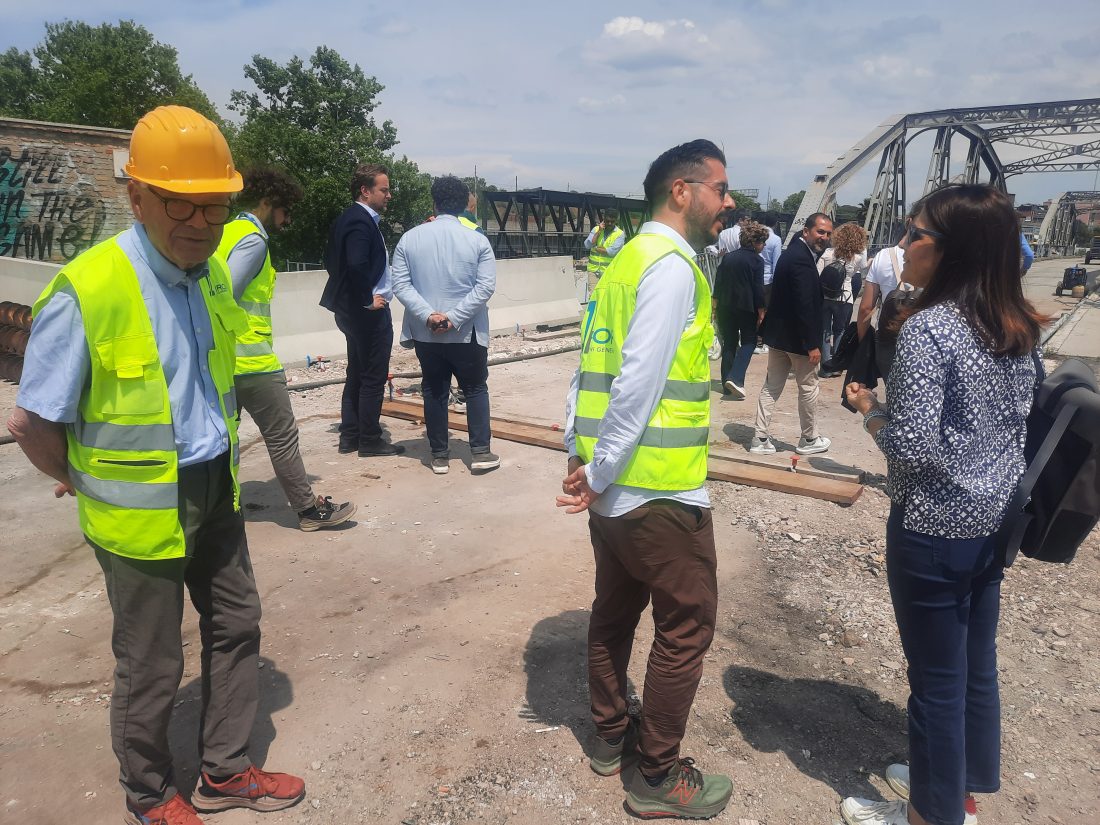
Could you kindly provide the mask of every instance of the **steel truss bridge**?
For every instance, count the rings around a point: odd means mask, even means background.
[[[645,200],[624,198],[604,194],[557,191],[539,188],[512,192],[488,191],[483,192],[491,214],[483,220],[483,226],[497,258],[567,255],[578,258],[587,254],[583,244],[593,227],[599,223],[603,209],[616,208],[619,214],[618,224],[630,239],[648,216],[648,206]]]
[[[878,167],[864,223],[872,250],[893,244],[901,231],[909,200],[905,182],[912,158],[906,157],[910,143],[919,135],[933,131],[934,139],[920,197],[950,182],[989,183],[1005,191],[1007,178],[1023,173],[1100,170],[1100,98],[935,111],[894,116],[886,120],[811,181],[786,238],[788,242],[804,224],[806,218],[817,211],[835,215],[837,191],[861,169],[877,160]],[[1074,203],[1100,198],[1096,192],[1066,192],[1053,203],[1042,223],[1037,241],[1037,254],[1067,254],[1073,247]]]

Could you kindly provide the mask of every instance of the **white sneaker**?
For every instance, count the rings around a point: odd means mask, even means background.
[[[769,351],[767,345],[760,345],[754,349],[754,354],[760,355],[765,354]]]
[[[908,825],[908,804],[905,800],[882,802],[878,802],[856,797],[849,797],[842,801],[840,808],[842,816],[847,825]]]
[[[822,436],[818,436],[812,441],[807,441],[801,438],[795,452],[801,455],[806,455],[822,453],[827,451],[831,445],[831,440]]]
[[[888,786],[903,799],[908,800],[910,793],[910,773],[908,765],[900,764],[890,764],[886,770],[885,775]],[[973,797],[967,797],[964,803],[964,825],[977,825],[976,806]]]
[[[723,385],[724,389],[736,400],[744,400],[746,396],[744,389],[731,380],[726,380]]]
[[[754,437],[750,443],[749,452],[755,454],[772,454],[776,453],[776,448],[769,438],[760,438]]]

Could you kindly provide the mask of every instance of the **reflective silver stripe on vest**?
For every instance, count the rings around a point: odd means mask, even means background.
[[[710,392],[710,382],[694,382],[670,379],[666,380],[662,396],[662,400],[701,402],[708,400]],[[585,391],[609,393],[615,376],[606,373],[590,372],[581,372],[577,389]]]
[[[231,446],[231,461],[234,466],[239,466],[240,460],[239,443],[233,443]]]
[[[263,341],[258,343],[237,343],[235,349],[237,357],[256,357],[274,354],[271,344]]]
[[[709,427],[681,428],[664,428],[653,426],[647,426],[639,442],[639,446],[662,448],[705,447],[709,441]],[[577,416],[574,420],[574,434],[584,437],[597,438],[600,419]]]
[[[233,418],[237,412],[237,406],[235,388],[230,388],[222,397],[222,402],[225,410],[225,414],[227,419]]]
[[[255,316],[269,318],[271,317],[271,308],[270,303],[264,303],[245,301],[239,301],[238,303],[241,308],[249,314]]]
[[[128,509],[177,509],[179,505],[177,487],[175,483],[153,483],[129,482],[99,479],[76,470],[70,465],[69,469],[70,479],[77,491],[95,500],[106,504]]]
[[[77,441],[84,447],[107,450],[119,450],[176,451],[173,424],[123,425],[106,422],[86,422],[79,418],[73,425],[73,431]]]

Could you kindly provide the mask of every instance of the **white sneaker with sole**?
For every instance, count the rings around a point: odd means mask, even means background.
[[[736,400],[744,400],[746,396],[744,389],[731,380],[726,380],[723,385],[724,389]]]
[[[890,764],[886,770],[885,775],[888,786],[896,793],[904,799],[908,800],[910,793],[910,774],[908,765],[900,764]],[[976,804],[973,797],[969,796],[964,800],[964,825],[977,825]]]
[[[449,457],[433,457],[431,464],[431,468],[434,474],[447,474],[449,470]]]
[[[826,452],[831,447],[831,440],[822,436],[818,436],[812,441],[800,440],[795,452],[801,455],[808,455]]]
[[[486,472],[500,467],[500,458],[491,452],[487,452],[472,453],[471,471]]]
[[[898,801],[878,802],[856,797],[849,797],[842,801],[840,808],[842,816],[847,825],[908,825],[908,803],[902,800]]]
[[[748,452],[755,454],[772,454],[776,453],[776,448],[769,438],[760,438],[754,437],[750,443]]]

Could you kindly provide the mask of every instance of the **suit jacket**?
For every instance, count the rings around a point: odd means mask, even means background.
[[[764,260],[751,248],[741,247],[723,256],[715,277],[714,296],[718,305],[717,309],[720,320],[725,320],[733,311],[754,312],[765,307],[763,278],[764,270]]]
[[[329,276],[319,304],[335,313],[353,316],[361,315],[373,302],[373,290],[384,274],[387,262],[385,244],[379,229],[370,213],[360,204],[354,202],[331,224],[324,264]]]
[[[780,256],[776,265],[768,308],[761,332],[764,342],[770,347],[794,354],[807,355],[811,349],[821,349],[823,334],[823,297],[815,256],[800,235],[794,239]]]

